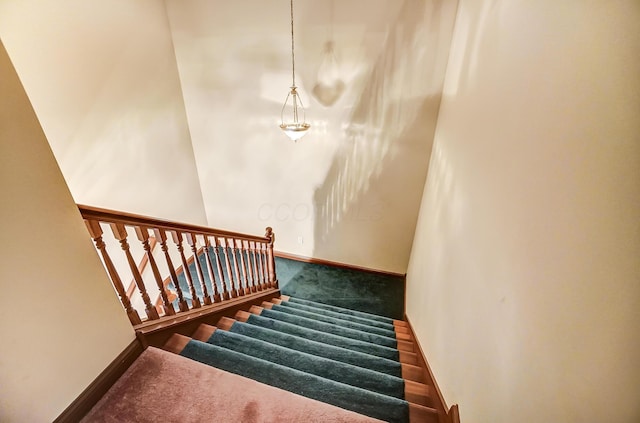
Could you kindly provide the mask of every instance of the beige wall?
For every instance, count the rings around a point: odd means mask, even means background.
[[[640,4],[636,1],[460,1],[433,152],[408,273],[407,311],[449,404],[460,403],[462,421],[479,423],[544,422],[640,422],[640,337],[640,119]]]
[[[0,245],[0,334],[0,422],[50,422],[61,413],[108,364],[134,339],[134,334],[104,271],[38,121],[2,44],[0,45],[0,183],[0,231],[3,241]]]
[[[304,0],[295,2],[296,77],[312,128],[307,136],[294,145],[279,129],[281,109],[291,82],[290,23],[288,2],[183,0],[167,0],[167,6],[208,220],[212,226],[260,234],[268,224],[276,230],[278,250],[397,272],[405,273],[429,157],[457,2],[437,0],[388,1],[356,0],[321,2]],[[325,42],[334,40],[338,78],[347,85],[343,94],[331,107],[324,107],[313,94],[319,80]]]
[[[337,2],[296,1],[297,77],[313,131],[295,146],[278,129],[280,110],[290,84],[289,4],[247,0],[235,2],[195,0],[181,1],[146,0],[133,2],[123,0],[102,4],[73,0],[52,3],[41,0],[5,0],[0,3],[0,33],[25,86],[76,202],[260,234],[268,224],[276,229],[279,250],[397,272],[405,272],[429,158],[456,7],[456,1],[430,0],[352,0]],[[334,105],[326,108],[312,93],[323,78],[320,71],[325,43],[333,39],[338,60],[337,76],[347,87]]]
[[[206,225],[206,220],[164,2],[160,0],[119,0],[104,2],[77,0],[46,1],[40,0],[1,0],[0,5],[0,34],[30,99],[76,202]]]

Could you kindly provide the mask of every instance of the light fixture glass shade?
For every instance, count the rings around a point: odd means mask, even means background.
[[[303,137],[307,132],[311,125],[307,123],[301,123],[299,124],[281,124],[280,127],[289,138],[294,142]]]
[[[289,138],[295,142],[304,136],[308,131],[311,125],[305,121],[305,111],[303,105],[297,92],[297,87],[293,86],[288,94],[282,109],[281,118],[281,123],[280,127]],[[286,120],[285,118],[285,111],[289,113]]]

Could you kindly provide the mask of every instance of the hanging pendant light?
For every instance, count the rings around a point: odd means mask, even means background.
[[[280,127],[289,138],[295,142],[306,134],[310,128],[310,124],[306,123],[306,119],[304,107],[297,91],[297,87],[295,81],[295,66],[294,43],[294,29],[293,0],[290,0],[291,20],[291,46],[292,68],[292,85],[284,103],[281,114],[281,123]],[[285,121],[285,110],[290,99],[292,104],[292,113]]]

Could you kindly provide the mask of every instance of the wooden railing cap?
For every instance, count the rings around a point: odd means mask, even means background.
[[[87,220],[106,221],[104,222],[136,226],[145,226],[151,228],[156,228],[174,232],[190,232],[195,234],[238,239],[250,241],[267,242],[273,242],[274,236],[271,228],[267,228],[267,234],[263,237],[247,234],[217,229],[193,224],[174,222],[162,219],[146,216],[125,212],[78,204],[79,209],[83,218]]]

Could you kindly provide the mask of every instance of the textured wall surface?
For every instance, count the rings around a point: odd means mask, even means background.
[[[408,274],[407,311],[448,403],[459,403],[462,421],[481,423],[533,422],[606,422],[629,423],[640,421],[640,339],[637,332],[640,325],[640,164],[640,4],[636,1],[595,2],[507,1],[462,1],[459,9],[427,183],[425,189]]]

